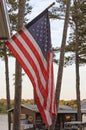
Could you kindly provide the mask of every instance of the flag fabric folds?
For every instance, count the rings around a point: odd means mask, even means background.
[[[47,125],[51,125],[52,123],[52,115],[56,113],[55,93],[54,85],[53,70],[53,63],[52,50],[50,32],[50,26],[48,14],[48,10],[46,10],[43,12],[32,21],[25,26],[20,30],[6,42],[7,47],[11,50],[13,54],[16,58],[20,64],[27,74],[31,81],[34,89],[34,95],[37,106],[45,124]]]

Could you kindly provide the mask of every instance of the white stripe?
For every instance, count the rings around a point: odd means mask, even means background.
[[[55,112],[54,109],[55,103],[54,105],[55,101],[55,88],[52,86],[51,87],[52,84],[51,83],[53,79],[52,78],[52,74],[51,70],[52,64],[52,54],[50,54],[50,59],[49,63],[50,61],[49,66],[50,64],[49,76],[48,89],[48,93],[47,104],[46,108],[49,112],[50,110],[51,101],[50,98],[51,100],[51,95],[50,94],[52,93],[52,103],[51,110],[52,108],[51,112],[54,113]],[[53,87],[53,91],[52,92],[52,87]],[[54,86],[54,83],[53,84]]]
[[[23,30],[25,34],[28,38],[28,35],[30,40],[33,44],[34,43],[33,45],[36,49],[42,59],[45,70],[47,70],[47,63],[45,58],[42,53],[40,48],[37,43],[29,32],[24,26],[22,30],[22,32]]]
[[[43,61],[44,64],[43,64],[47,70],[46,65],[47,67],[46,63],[47,64],[45,59],[42,53],[41,52],[40,48],[32,36],[29,32],[30,31],[26,31],[28,30],[24,27],[23,26],[23,30],[27,37],[29,36],[29,38],[32,43],[35,43],[33,44],[37,50],[40,50],[38,51],[40,56],[42,57]],[[51,94],[50,96],[51,90],[51,86],[52,88],[51,83],[51,79],[52,81],[51,76],[51,70],[50,68],[49,74],[50,72],[49,77],[48,91],[49,90],[48,94],[47,105],[47,107],[48,111],[50,108],[50,102],[51,96],[50,98]],[[52,102],[52,112],[54,112],[54,104],[55,96],[55,92],[53,89],[52,99],[53,97]],[[52,54],[50,57],[50,66],[52,63]],[[49,67],[51,68],[51,66]],[[26,48],[27,48],[27,47],[26,46]]]
[[[53,80],[53,92],[52,92],[52,113],[55,113],[56,112],[55,107],[57,107],[55,106],[56,104],[55,104],[55,101],[56,99],[55,99],[55,87],[54,87],[54,80],[52,79]],[[53,65],[53,62],[51,63],[51,69],[53,69],[53,66],[52,65]],[[52,57],[52,60],[53,60],[53,57]],[[53,74],[51,76],[53,76]],[[53,78],[51,77],[51,78]]]
[[[52,59],[52,55],[50,53],[49,66],[50,64],[49,69],[49,77],[48,81],[49,79],[48,84],[48,93],[47,104],[46,108],[49,112],[50,110],[51,98],[51,94],[50,96],[51,92],[51,87],[52,89],[51,83],[51,79],[52,81],[51,76],[51,69]]]
[[[9,41],[10,43],[18,54],[21,58],[23,62],[24,62],[28,69],[31,73],[34,78],[34,82],[35,80],[37,94],[39,98],[39,100],[42,100],[40,102],[42,106],[44,102],[44,100],[43,96],[42,96],[38,86],[37,77],[34,72],[32,66],[31,66],[22,52],[11,38]]]
[[[53,86],[52,98],[52,112],[55,113],[54,106],[55,108],[55,86],[54,88]],[[53,85],[54,86],[54,82]]]
[[[30,56],[33,60],[37,67],[41,81],[42,84],[45,89],[46,87],[46,81],[45,80],[42,72],[38,61],[37,59],[32,51],[23,39],[19,33],[17,36],[17,37],[20,42]]]
[[[44,110],[46,117],[49,127],[52,123],[52,120],[50,114],[51,113],[46,110]]]

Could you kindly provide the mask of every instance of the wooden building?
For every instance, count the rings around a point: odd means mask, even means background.
[[[39,127],[43,128],[45,127],[45,126],[39,112],[37,106],[35,105],[23,105],[22,103],[21,107],[20,122],[20,130],[32,130],[37,127],[38,129],[38,127],[41,128]],[[11,109],[7,112],[10,112],[11,116],[11,123],[10,121],[11,125],[10,123],[11,127],[11,130],[13,130],[13,115],[14,111],[13,113],[14,109]]]
[[[23,105],[22,103],[21,108],[20,120],[21,128],[19,129],[24,130],[35,130],[33,129],[37,130],[35,129],[38,128],[38,130],[43,130],[45,128],[47,130],[47,128],[44,123],[42,119],[40,114],[36,105]],[[64,123],[67,122],[72,121],[76,121],[77,119],[77,113],[76,109],[70,108],[72,107],[61,105],[63,106],[59,106],[58,115],[58,117],[56,123],[56,130],[63,130],[64,128]],[[13,113],[14,109],[11,109],[7,112],[10,112],[11,116],[11,130],[13,130]],[[86,113],[85,110],[84,113]],[[83,115],[83,112],[82,113]]]

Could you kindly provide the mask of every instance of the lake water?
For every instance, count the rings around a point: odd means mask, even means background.
[[[8,119],[7,114],[0,114],[0,130],[8,130]],[[83,121],[86,121],[86,115],[84,116],[83,117]]]
[[[0,130],[8,130],[8,119],[7,114],[0,114]]]

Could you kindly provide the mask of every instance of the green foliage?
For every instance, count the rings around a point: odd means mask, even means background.
[[[8,0],[7,5],[8,7],[8,11],[10,19],[10,24],[11,32],[13,35],[14,31],[17,31],[18,15],[18,1],[16,0]],[[24,14],[25,16],[29,13],[31,12],[32,8],[29,4],[29,0],[27,0],[25,6],[25,10]],[[26,23],[28,19],[24,18],[24,23]]]
[[[68,42],[68,46],[67,44],[65,51],[66,49],[66,52],[75,52],[76,35],[75,29],[76,31],[76,26],[74,25],[77,25],[78,37],[79,52],[78,50],[79,62],[81,64],[86,64],[86,21],[85,23],[86,19],[86,4],[83,0],[81,1],[79,1],[79,0],[75,2],[71,8],[71,19],[72,17],[71,26],[71,30],[70,37]],[[76,59],[74,59],[74,54],[72,54],[71,56],[70,54],[70,59],[73,59],[71,60],[72,62]],[[68,62],[66,61],[67,64],[70,64],[68,60]]]
[[[77,101],[75,100],[70,100],[66,101],[64,100],[60,100],[59,104],[61,105],[65,105],[69,106],[73,108],[77,108]]]
[[[7,100],[5,99],[0,99],[0,113],[6,113],[7,111]],[[25,99],[27,100],[23,99],[21,100],[21,104],[34,104],[34,100],[32,99]],[[14,100],[11,99],[10,101],[11,105],[11,108],[15,107],[14,106]]]
[[[7,7],[10,21],[10,27],[11,35],[13,35],[13,33],[17,31],[18,16],[18,1],[16,0],[8,0],[7,3]],[[27,0],[26,3],[25,7],[25,11],[24,15],[26,16],[27,14],[31,12],[32,8],[29,4],[29,0]],[[4,56],[4,42],[2,41],[0,41],[0,57],[3,58]],[[12,56],[11,51],[10,53],[8,49],[7,51],[9,53],[6,53],[10,56]],[[28,19],[26,17],[24,20],[24,23],[26,23]]]
[[[7,111],[7,104],[5,99],[0,99],[0,113],[6,113]]]
[[[1,103],[0,104],[0,113],[2,113],[3,107]]]
[[[51,8],[50,13],[49,11],[50,18],[55,19],[59,19],[64,20],[65,16],[66,4],[66,0],[56,0],[57,4]]]
[[[77,108],[77,101],[75,100],[65,100],[67,101],[63,100],[60,100],[59,103],[59,105],[67,105],[73,108]],[[7,113],[7,100],[5,99],[0,99],[0,113]],[[34,100],[32,99],[22,99],[21,104],[34,104]],[[11,108],[14,108],[14,100],[9,101],[11,102]]]
[[[70,17],[69,25],[70,23],[70,34],[69,38],[67,42],[68,42],[65,48],[65,60],[64,62],[65,66],[68,65],[70,65],[74,63],[75,61],[75,51],[76,35],[76,31],[75,33],[76,28],[75,24],[77,24],[78,38],[79,51],[78,52],[79,60],[79,64],[82,65],[86,64],[86,2],[83,0],[79,1],[81,0],[74,1],[76,0],[73,1],[71,0],[71,4]],[[55,7],[52,9],[52,13],[53,11],[55,15],[56,14],[59,18],[60,19],[64,18],[65,15],[63,14],[65,14],[66,0],[56,0],[59,5],[59,7]],[[60,46],[59,49],[58,48],[56,52],[53,53],[58,53],[58,50],[60,53]]]
[[[0,42],[0,57],[2,58],[4,54],[4,49],[3,42]]]
[[[22,99],[21,103],[24,104],[34,104],[34,103],[33,99],[29,99],[31,100],[27,99],[28,100],[23,99]]]

